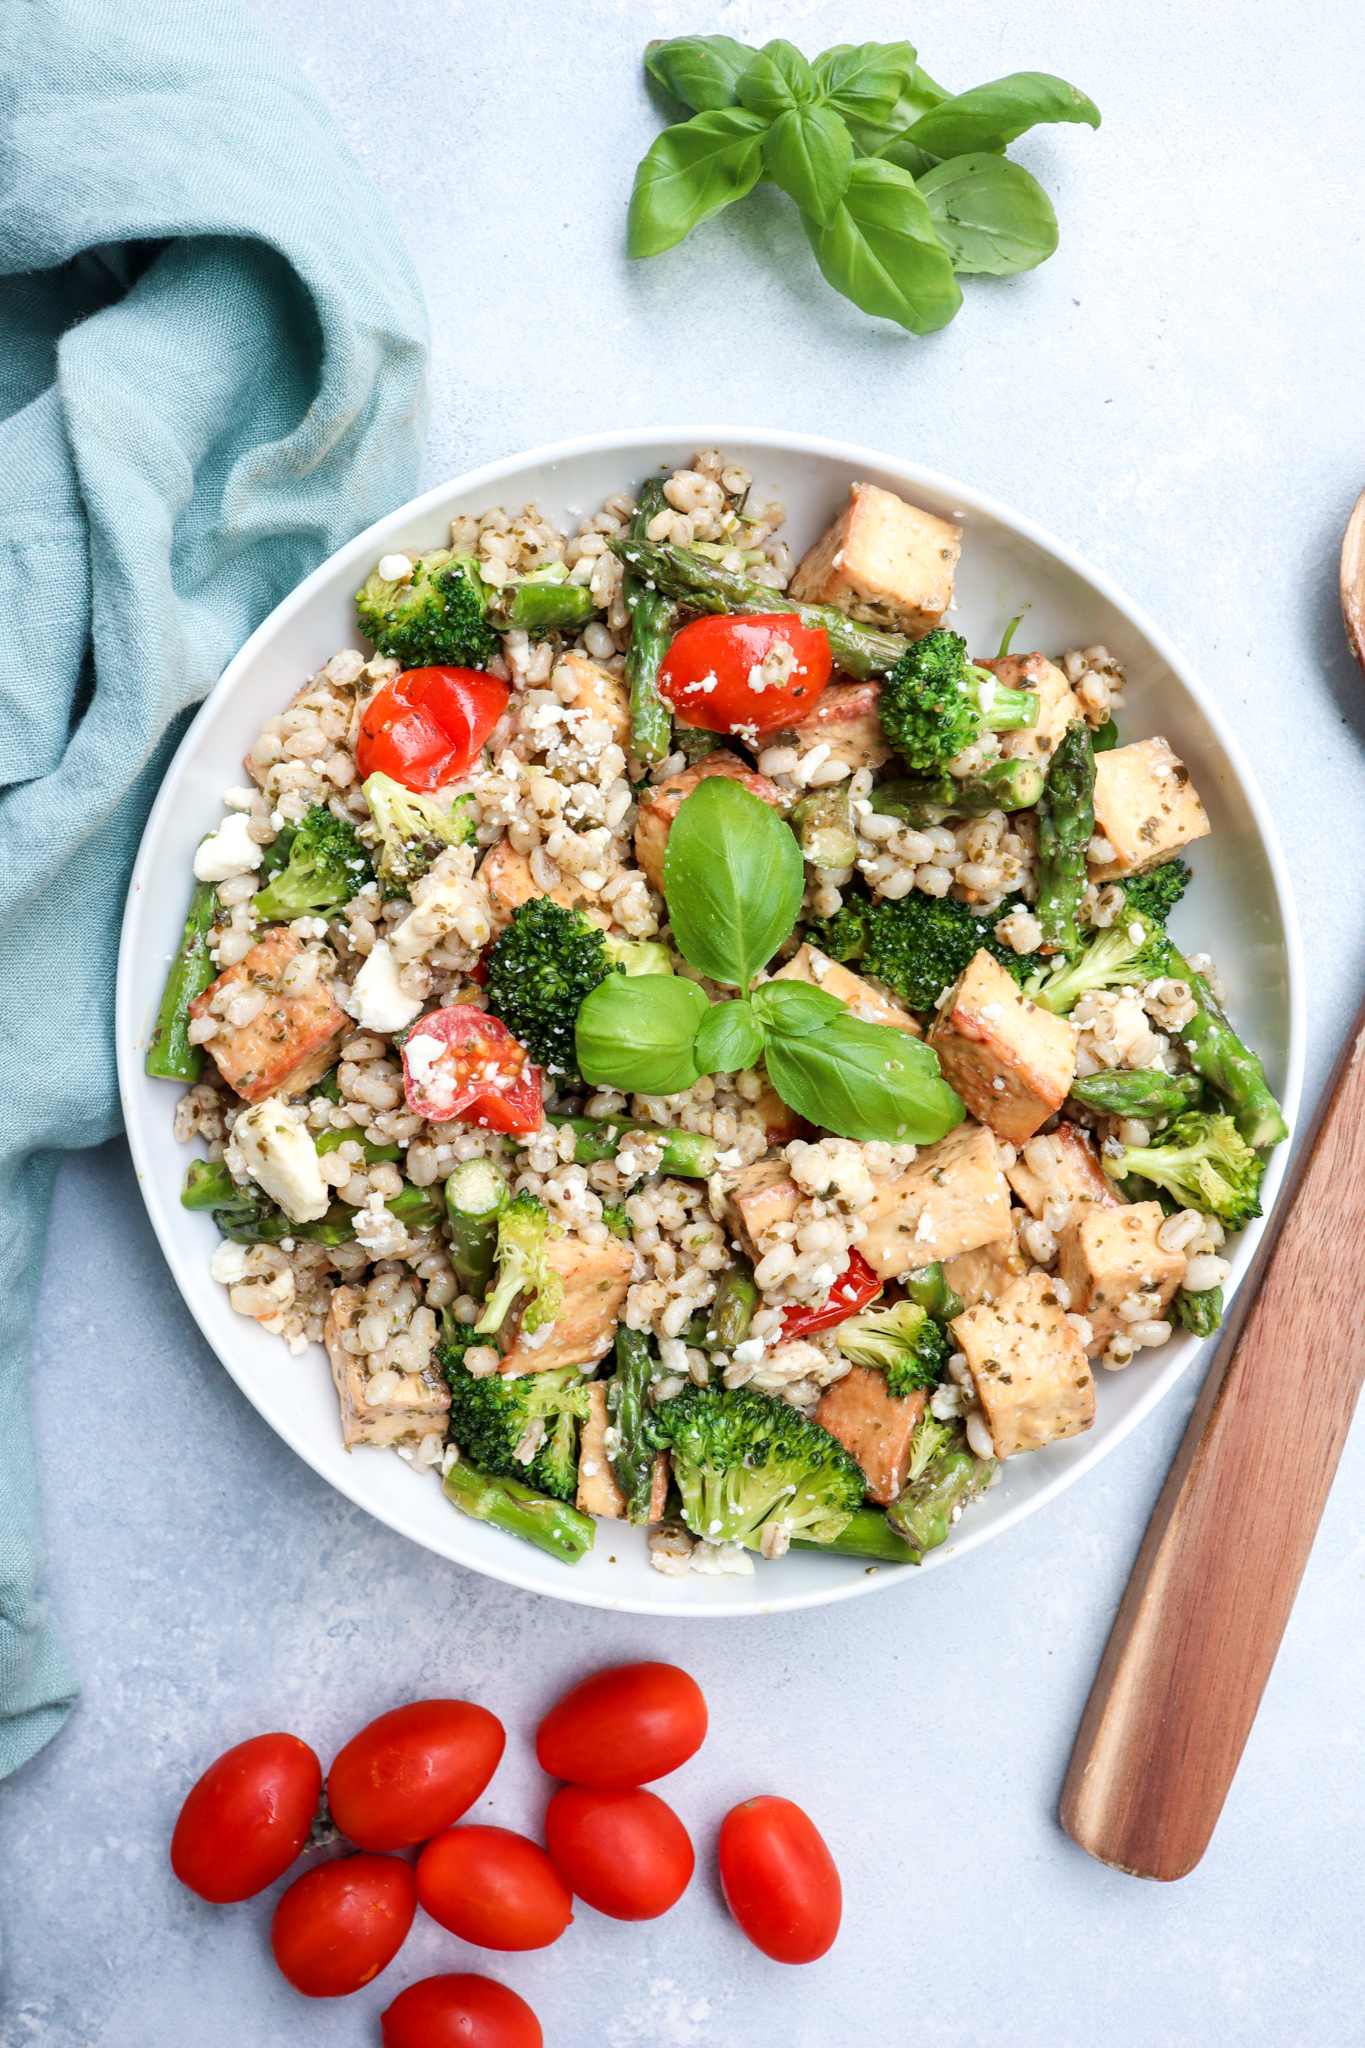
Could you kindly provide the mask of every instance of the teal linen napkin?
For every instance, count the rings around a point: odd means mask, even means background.
[[[322,558],[414,492],[424,431],[427,322],[419,286],[393,222],[309,83],[235,0],[7,0],[0,15],[0,893],[0,1776],[13,1770],[54,1733],[77,1691],[72,1667],[37,1594],[40,1507],[26,1391],[29,1328],[55,1162],[62,1148],[100,1143],[119,1127],[112,1021],[116,944],[128,875],[146,812],[185,718],[259,620]],[[80,1468],[68,1461],[49,1493],[99,1474],[98,1414],[82,1423]]]

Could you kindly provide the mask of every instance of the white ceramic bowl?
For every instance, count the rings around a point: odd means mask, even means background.
[[[872,480],[965,527],[954,624],[977,650],[995,648],[1006,620],[1023,610],[1019,650],[1105,643],[1128,667],[1124,739],[1164,732],[1189,766],[1214,828],[1194,852],[1195,880],[1172,925],[1182,945],[1215,953],[1238,1027],[1261,1054],[1292,1125],[1299,1097],[1304,1033],[1303,971],[1288,878],[1269,815],[1222,711],[1164,635],[1103,576],[1027,520],[950,478],[858,448],[795,434],[707,427],[601,434],[497,462],[424,496],[371,528],[310,575],[249,639],[189,727],[151,813],[131,884],[118,966],[117,1033],[125,1120],[144,1197],[172,1273],[206,1337],[242,1390],[283,1438],[336,1488],[390,1526],[455,1562],[525,1588],[593,1605],[666,1615],[744,1615],[807,1606],[877,1589],[915,1570],[801,1553],[742,1578],[665,1578],[650,1569],[643,1532],[600,1523],[595,1550],[572,1569],[450,1507],[436,1479],[381,1451],[343,1452],[333,1388],[321,1346],[298,1358],[233,1311],[208,1269],[218,1238],[210,1216],[184,1211],[177,1196],[189,1155],[170,1135],[178,1086],[146,1078],[142,1052],[186,909],[194,847],[221,816],[221,791],[242,781],[240,761],[261,726],[333,652],[355,642],[352,595],[381,553],[446,544],[452,514],[532,501],[567,526],[660,467],[687,464],[698,447],[719,446],[789,508],[785,533],[797,553],[821,531],[855,478]],[[1118,1375],[1099,1372],[1097,1422],[1086,1435],[1010,1461],[998,1486],[969,1512],[923,1569],[938,1569],[1034,1512],[1108,1453],[1175,1383],[1199,1347],[1183,1332]],[[1234,1289],[1251,1261],[1261,1224],[1246,1231],[1231,1252]],[[1278,1188],[1288,1148],[1280,1149],[1266,1178],[1265,1207]]]

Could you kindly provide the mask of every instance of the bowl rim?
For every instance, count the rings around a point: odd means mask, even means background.
[[[252,1389],[220,1350],[181,1275],[182,1252],[164,1229],[154,1204],[133,1089],[142,1054],[132,988],[144,876],[182,769],[197,750],[199,728],[268,644],[348,562],[358,566],[401,528],[438,511],[452,498],[495,487],[534,465],[560,464],[603,453],[629,456],[679,444],[703,447],[738,445],[836,461],[856,477],[863,467],[897,475],[907,488],[936,492],[1023,539],[1076,576],[1123,616],[1179,681],[1213,731],[1254,821],[1270,873],[1285,951],[1289,1015],[1283,1108],[1290,1135],[1269,1161],[1264,1186],[1264,1214],[1239,1235],[1239,1268],[1228,1291],[1229,1306],[1249,1271],[1285,1176],[1296,1137],[1304,1068],[1306,1005],[1302,943],[1289,872],[1272,816],[1229,719],[1189,662],[1150,616],[1074,547],[991,495],[933,468],[856,443],[784,429],[666,423],[576,436],[498,458],[438,484],[374,522],[318,565],[259,623],[199,705],[165,771],[144,827],[127,892],[118,953],[115,1012],[116,1052],[124,1123],[143,1201],[175,1283],[213,1353],[271,1428],[322,1478],[371,1516],[453,1564],[534,1594],[601,1609],[680,1619],[742,1618],[821,1606],[870,1593],[948,1564],[1010,1530],[1087,1474],[1144,1420],[1201,1353],[1199,1344],[1179,1345],[1168,1363],[1148,1379],[1138,1400],[1064,1467],[986,1526],[970,1526],[915,1567],[890,1565],[796,1594],[729,1598],[726,1602],[617,1596],[573,1581],[551,1587],[509,1562],[454,1558],[385,1506],[362,1498],[320,1465],[302,1435],[262,1409]]]

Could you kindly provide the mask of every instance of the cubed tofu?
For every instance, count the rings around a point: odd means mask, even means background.
[[[828,746],[831,759],[845,763],[854,773],[863,768],[878,769],[891,759],[893,748],[887,743],[879,715],[880,683],[837,681],[829,683],[813,708],[790,731],[775,736],[768,744],[794,744],[802,758],[820,744]]]
[[[917,639],[936,627],[952,599],[954,573],[960,552],[962,529],[910,504],[893,493],[868,483],[853,483],[847,505],[819,541],[804,555],[789,585],[789,595],[798,601],[830,603],[857,619],[895,629]]]
[[[966,1357],[998,1458],[1005,1459],[1090,1429],[1095,1415],[1094,1383],[1081,1343],[1066,1317],[1048,1274],[1035,1272],[1014,1282],[993,1304],[982,1303],[954,1319],[950,1327],[959,1349]]]
[[[1003,688],[1036,690],[1039,700],[1039,715],[1034,727],[1011,730],[1000,735],[1002,757],[1032,761],[1046,771],[1055,749],[1069,724],[1084,717],[1084,712],[1063,672],[1038,652],[1001,657],[976,664],[993,672]]]
[[[1027,1262],[1021,1254],[1016,1234],[1012,1231],[1004,1237],[973,1250],[961,1253],[943,1263],[946,1282],[969,1309],[981,1302],[992,1303],[998,1300],[1008,1287],[1028,1271]]]
[[[612,742],[624,750],[628,748],[631,728],[629,695],[623,684],[583,653],[571,652],[563,657],[554,670],[556,685],[567,677],[578,685],[578,695],[570,702],[567,722],[574,737],[578,737],[581,726],[589,720],[609,726]]]
[[[760,1093],[749,1106],[763,1117],[766,1140],[769,1147],[781,1147],[799,1137],[811,1137],[814,1127],[782,1100],[764,1073],[761,1077]]]
[[[433,1367],[402,1376],[396,1389],[381,1401],[371,1403],[366,1394],[367,1378],[362,1357],[349,1351],[343,1339],[364,1305],[364,1294],[359,1288],[341,1287],[334,1290],[324,1328],[324,1340],[340,1404],[344,1446],[348,1451],[360,1444],[389,1446],[406,1440],[416,1442],[434,1431],[444,1434],[450,1399],[449,1390]]]
[[[532,877],[529,857],[515,850],[505,837],[490,850],[479,869],[479,878],[487,888],[493,929],[497,934],[506,929],[516,909],[533,898],[546,895],[566,909],[580,908],[605,928],[610,920],[593,904],[589,904],[581,887],[571,876],[548,892],[542,889]]]
[[[840,963],[835,962],[808,944],[803,944],[795,956],[773,975],[773,980],[798,980],[820,988],[848,1006],[852,1014],[863,1021],[904,1030],[916,1036],[923,1036],[922,1027],[898,999],[878,989]]]
[[[1069,1023],[1032,1003],[1000,964],[984,948],[975,954],[929,1032],[928,1043],[937,1052],[943,1074],[971,1112],[1002,1138],[1019,1146],[1063,1104],[1075,1071],[1075,1036]]]
[[[269,1098],[240,1112],[233,1126],[232,1142],[241,1152],[250,1176],[293,1222],[300,1225],[321,1220],[330,1206],[331,1190],[324,1180],[314,1139],[306,1124],[296,1123],[282,1099]]]
[[[921,1390],[903,1398],[891,1395],[883,1372],[856,1366],[824,1391],[815,1411],[814,1421],[835,1436],[863,1468],[869,1497],[881,1505],[891,1504],[904,1491],[910,1462],[912,1437],[924,1410],[926,1396]]]
[[[659,784],[639,807],[635,831],[635,854],[651,885],[663,894],[666,848],[671,825],[685,799],[706,779],[719,775],[737,782],[776,811],[786,811],[791,798],[774,783],[751,769],[724,748],[713,751],[694,767]]]
[[[1114,1210],[1093,1206],[1064,1230],[1060,1238],[1057,1273],[1069,1289],[1073,1311],[1085,1317],[1092,1328],[1089,1356],[1097,1356],[1124,1324],[1118,1312],[1121,1303],[1136,1292],[1156,1295],[1163,1312],[1185,1277],[1186,1258],[1183,1253],[1165,1251],[1156,1238],[1164,1217],[1159,1202],[1128,1203]]]
[[[250,1024],[234,1027],[222,1023],[207,1047],[225,1081],[248,1102],[256,1103],[275,1093],[290,1097],[302,1094],[329,1070],[351,1025],[320,976],[298,994],[285,993],[280,983],[287,967],[303,950],[303,942],[285,927],[276,927],[189,1004],[190,1017],[199,1018],[209,1010],[216,996],[226,988],[255,988],[266,996],[265,1006]]]
[[[1047,1200],[1061,1196],[1072,1201],[1072,1222],[1091,1205],[1110,1208],[1125,1206],[1125,1198],[1119,1193],[1115,1182],[1104,1173],[1092,1136],[1074,1124],[1062,1122],[1048,1135],[1058,1157],[1057,1169],[1047,1181],[1033,1173],[1021,1154],[1006,1171],[1011,1187],[1035,1219],[1041,1219]]]
[[[626,1514],[625,1500],[616,1482],[605,1442],[608,1425],[607,1391],[605,1382],[594,1382],[588,1387],[589,1414],[581,1427],[576,1505],[580,1512],[611,1519],[624,1519]],[[655,1456],[648,1519],[652,1523],[663,1518],[669,1478],[669,1460],[666,1451]]]
[[[1187,771],[1164,738],[1158,736],[1097,754],[1093,804],[1096,834],[1103,836],[1115,850],[1114,860],[1089,867],[1090,878],[1101,883],[1145,870],[1174,856],[1182,847],[1208,834],[1212,828]]]
[[[561,1315],[523,1339],[520,1312],[515,1319],[513,1340],[502,1361],[502,1371],[512,1373],[549,1370],[568,1365],[581,1367],[596,1362],[611,1348],[634,1263],[634,1248],[611,1236],[603,1245],[588,1245],[573,1235],[551,1240],[546,1253],[548,1264],[564,1278],[564,1295]]]
[[[748,1166],[726,1170],[718,1176],[725,1220],[752,1260],[758,1258],[758,1240],[773,1224],[790,1221],[795,1215],[800,1196],[782,1160],[764,1159]]]
[[[882,1279],[896,1278],[915,1269],[998,1240],[1010,1230],[1010,1200],[996,1139],[987,1127],[967,1119],[944,1138],[920,1150],[914,1164],[893,1180],[879,1184],[873,1200],[861,1213],[868,1231],[856,1248]]]

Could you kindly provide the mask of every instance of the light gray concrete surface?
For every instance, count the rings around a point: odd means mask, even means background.
[[[207,1351],[162,1266],[119,1144],[64,1170],[43,1289],[35,1367],[53,1598],[85,1679],[85,1696],[59,1740],[0,1792],[1,2041],[8,2048],[247,2048],[378,2041],[377,2013],[403,1982],[482,1960],[427,1921],[381,1983],[339,2008],[300,2001],[274,1973],[264,1938],[273,1900],[214,1911],[173,1884],[165,1850],[182,1791],[215,1752],[255,1730],[287,1725],[327,1754],[375,1710],[429,1692],[469,1693],[504,1717],[510,1744],[486,1816],[534,1829],[547,1792],[528,1745],[537,1714],[565,1683],[602,1662],[648,1654],[684,1661],[708,1690],[713,1734],[666,1790],[695,1834],[700,1871],[684,1904],[660,1924],[628,1928],[583,1910],[562,1943],[538,1956],[481,1959],[534,2002],[553,2048],[817,2048],[854,2043],[1150,2048],[1191,2041],[1283,2048],[1360,2040],[1365,1447],[1352,1438],[1275,1675],[1220,1828],[1200,1869],[1177,1887],[1149,1887],[1093,1865],[1059,1833],[1054,1812],[1073,1732],[1124,1581],[1195,1392],[1189,1384],[1087,1480],[998,1544],[878,1600],[763,1622],[670,1625],[571,1609],[479,1581],[409,1546],[333,1495],[269,1433]],[[1310,974],[1310,1094],[1319,1089],[1364,981],[1362,687],[1340,643],[1334,569],[1341,528],[1365,474],[1359,382],[1365,316],[1359,94],[1365,23],[1355,5],[1114,0],[1101,9],[820,4],[541,4],[481,11],[436,0],[254,0],[324,93],[391,204],[423,274],[436,340],[429,482],[524,446],[623,423],[724,419],[824,431],[920,459],[992,491],[1081,547],[1169,629],[1230,709],[1277,818],[1298,889]],[[1007,283],[971,282],[957,323],[927,342],[866,321],[820,282],[786,201],[765,192],[653,265],[627,267],[620,242],[632,167],[659,123],[639,79],[645,38],[705,27],[803,45],[913,35],[931,72],[956,87],[1026,67],[1059,71],[1098,100],[1103,130],[1046,130],[1016,150],[1055,195],[1063,246],[1040,273]],[[733,1800],[772,1788],[809,1807],[844,1870],[847,1922],[832,1956],[808,1972],[769,1965],[728,1924],[713,1875],[714,1827]]]

